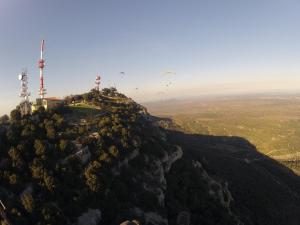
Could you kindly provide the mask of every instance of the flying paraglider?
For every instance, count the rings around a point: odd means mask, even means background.
[[[168,82],[166,85],[167,88],[171,86],[172,82]]]
[[[164,70],[163,75],[168,76],[172,75],[176,75],[176,72],[172,71],[165,71]]]
[[[122,79],[125,75],[125,72],[121,72],[119,73],[121,77]]]

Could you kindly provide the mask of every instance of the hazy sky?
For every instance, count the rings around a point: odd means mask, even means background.
[[[209,93],[227,93],[249,91],[249,92],[273,90],[300,89],[300,0],[140,0],[0,0],[0,114],[7,112],[20,101],[18,97],[20,86],[17,76],[24,67],[28,69],[32,99],[37,97],[39,84],[37,63],[41,38],[45,40],[45,57],[46,61],[45,80],[48,96],[62,96],[73,93],[79,93],[89,90],[93,85],[96,73],[102,74],[104,86],[115,84],[119,90],[140,101],[145,101],[178,96],[199,95]],[[175,71],[176,75],[165,76],[161,74],[166,70]],[[122,70],[127,74],[122,78],[119,74]],[[165,86],[172,81],[169,89]]]

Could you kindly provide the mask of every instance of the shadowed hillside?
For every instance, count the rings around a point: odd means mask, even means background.
[[[299,224],[300,220],[299,209],[300,211],[300,178],[289,169],[270,158],[258,152],[254,146],[244,139],[236,137],[225,137],[185,134],[181,132],[170,131],[168,135],[170,142],[182,146],[184,151],[183,157],[174,164],[168,176],[168,184],[172,187],[170,192],[167,192],[168,199],[173,199],[167,204],[170,206],[169,215],[171,219],[174,214],[178,213],[178,209],[187,210],[194,213],[192,216],[193,224],[197,224],[197,222],[208,216],[206,210],[207,205],[210,200],[203,204],[204,193],[207,193],[212,199],[216,200],[227,209],[227,213],[241,224]],[[198,179],[205,183],[207,189],[198,190],[204,187],[198,183]],[[221,221],[217,219],[212,223],[206,224],[217,224]]]

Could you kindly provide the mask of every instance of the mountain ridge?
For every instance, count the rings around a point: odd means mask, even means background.
[[[66,97],[65,107],[45,111],[41,109],[29,116],[21,117],[17,109],[12,111],[10,119],[1,125],[0,140],[0,184],[0,198],[6,206],[5,214],[12,224],[41,224],[108,225],[119,224],[127,220],[135,220],[140,224],[150,225],[183,224],[279,224],[299,225],[300,195],[300,178],[290,170],[258,152],[254,146],[243,138],[186,134],[169,120],[154,117],[147,113],[147,109],[113,89],[105,89],[101,92],[93,91],[80,95]]]

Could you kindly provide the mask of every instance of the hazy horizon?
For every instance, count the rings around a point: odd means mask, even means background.
[[[64,96],[91,90],[97,72],[102,76],[102,87],[116,86],[119,91],[140,102],[162,100],[171,98],[229,94],[246,94],[266,92],[298,92],[300,88],[300,44],[300,32],[298,28],[300,24],[300,2],[293,0],[269,0],[242,2],[237,0],[221,1],[179,1],[175,0],[159,1],[138,1],[134,0],[122,1],[70,1],[44,1],[30,0],[23,2],[16,0],[1,0],[0,5],[0,25],[1,29],[0,44],[0,91],[0,114],[7,113],[20,102],[19,94],[20,86],[17,76],[23,68],[27,68],[29,75],[29,87],[32,94],[31,101],[37,97],[39,84],[37,64],[41,39],[45,39],[45,83],[49,96]],[[126,72],[123,77],[120,72]],[[168,75],[165,71],[172,71]]]

